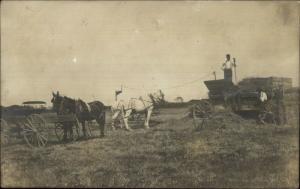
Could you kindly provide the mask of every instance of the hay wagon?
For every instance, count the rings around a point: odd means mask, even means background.
[[[286,121],[285,106],[283,102],[286,98],[285,92],[292,88],[292,78],[274,77],[268,77],[266,78],[246,78],[235,84],[231,81],[223,79],[217,80],[209,80],[204,82],[209,91],[208,95],[210,100],[214,106],[223,106],[226,110],[235,112],[239,114],[255,115],[257,117],[263,117],[265,120],[267,113],[273,116],[272,122],[276,121],[279,124],[284,124]],[[264,103],[264,108],[259,101],[259,94],[258,89],[263,89],[264,92],[266,92],[268,99],[266,103]]]
[[[33,114],[26,116],[16,116],[1,118],[1,142],[7,143],[11,135],[12,131],[16,132],[18,136],[22,136],[26,142],[30,147],[45,147],[49,140],[49,135],[54,129],[56,137],[59,141],[63,140],[65,125],[67,122],[72,127],[71,132],[67,132],[70,137],[75,140],[79,137],[79,123],[76,116],[74,114],[58,115],[54,113],[44,113],[40,114]]]

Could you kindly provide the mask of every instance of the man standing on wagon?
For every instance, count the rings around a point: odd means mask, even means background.
[[[223,62],[222,69],[224,72],[224,79],[227,80],[232,81],[232,68],[234,67],[234,63],[231,61],[230,54],[227,54],[226,56],[226,60],[224,64]]]

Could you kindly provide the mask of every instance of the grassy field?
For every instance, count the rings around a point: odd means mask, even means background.
[[[234,187],[238,188],[247,187],[266,187],[270,188],[287,187],[297,188],[299,181],[299,160],[299,131],[298,122],[294,122],[284,126],[268,125],[257,125],[253,119],[246,120],[237,115],[226,112],[218,112],[214,114],[205,127],[199,130],[195,130],[192,119],[185,116],[186,108],[160,109],[160,115],[153,117],[152,127],[148,130],[136,126],[131,133],[120,129],[112,132],[108,127],[105,138],[95,138],[64,144],[51,143],[48,147],[41,149],[31,149],[20,143],[5,146],[1,147],[1,187],[8,187],[150,187]],[[99,131],[94,131],[95,135],[99,135]]]

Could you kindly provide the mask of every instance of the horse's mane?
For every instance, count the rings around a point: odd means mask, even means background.
[[[63,98],[69,101],[74,102],[75,102],[75,99],[65,96],[63,96]]]
[[[82,100],[79,98],[78,101],[81,105],[81,107],[82,105],[84,109],[87,110],[88,110],[88,108],[87,103],[86,103]]]

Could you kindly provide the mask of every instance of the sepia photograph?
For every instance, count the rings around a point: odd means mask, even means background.
[[[115,0],[55,0],[45,1],[39,0],[17,1],[2,0],[1,5],[1,94],[0,99],[1,117],[1,188],[30,188],[34,187],[53,188],[299,188],[299,3],[298,1],[235,1]]]

